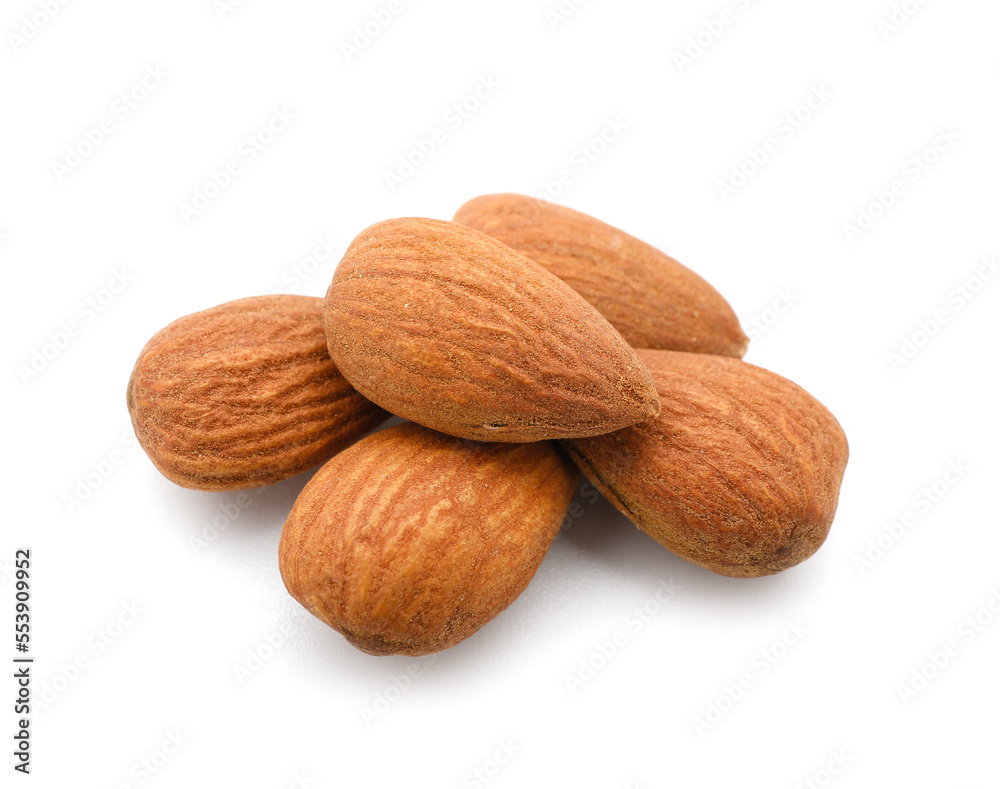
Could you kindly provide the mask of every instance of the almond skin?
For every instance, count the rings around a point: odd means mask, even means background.
[[[322,299],[299,296],[265,296],[235,301],[181,318],[154,335],[140,353],[128,384],[127,401],[135,433],[143,449],[165,477],[182,486],[202,490],[233,490],[267,485],[319,465],[389,416],[356,392],[340,373],[328,355],[322,319]]]
[[[354,240],[338,268],[326,296],[325,317],[330,354],[346,378],[366,397],[394,414],[451,435],[476,440],[516,442],[603,434],[655,416],[660,406],[652,379],[632,348],[593,307],[558,278],[487,235],[453,223],[429,219],[407,218],[384,221],[367,229]]]
[[[649,350],[639,353],[654,375],[663,406],[658,419],[602,437],[563,442],[567,450],[594,485],[639,527],[681,557],[728,577],[754,577],[777,573],[808,559],[824,542],[836,511],[840,486],[848,458],[848,444],[841,426],[827,409],[799,386],[773,373],[738,360],[724,357]]]
[[[481,444],[453,438],[409,422],[367,437],[330,460],[304,488],[286,522],[279,546],[279,569],[288,592],[315,616],[342,634],[353,646],[372,655],[425,655],[447,649],[471,635],[509,606],[530,582],[565,517],[576,486],[577,471],[554,443],[521,444]]]
[[[606,318],[633,347],[715,354],[742,358],[749,341],[730,305],[706,280],[659,250],[620,230],[583,213],[531,197],[514,194],[481,195],[460,207],[453,220],[488,234],[545,267],[576,290]]]

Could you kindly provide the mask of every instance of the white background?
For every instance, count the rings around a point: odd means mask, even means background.
[[[8,0],[0,13],[0,257],[4,271],[5,474],[9,502],[3,536],[0,633],[13,638],[13,549],[33,549],[35,692],[33,775],[16,781],[39,786],[447,787],[451,786],[710,787],[878,786],[997,787],[1000,613],[996,505],[998,281],[979,278],[982,258],[999,254],[1000,4],[986,0],[909,2],[897,30],[879,26],[894,13],[889,0],[584,2],[558,22],[553,2],[402,1],[384,29],[351,56],[343,48],[385,3],[249,0],[224,15],[211,0],[151,4],[108,0],[62,4],[49,20],[42,0]],[[853,450],[831,538],[814,558],[777,578],[725,580],[675,558],[602,503],[578,498],[584,512],[557,541],[527,592],[483,631],[435,659],[369,658],[305,613],[283,591],[275,556],[282,522],[308,475],[243,497],[185,491],[162,479],[132,440],[124,398],[129,371],[146,338],[174,318],[239,297],[277,292],[322,295],[345,244],[372,222],[405,214],[449,218],[465,199],[501,190],[551,196],[652,242],[705,276],[729,299],[754,338],[747,359],[796,380],[829,406],[843,423]],[[190,222],[181,210],[233,158],[242,172]],[[386,179],[438,127],[445,140],[393,190]],[[277,109],[295,117],[254,159],[241,152]],[[725,199],[719,187],[771,137],[777,150]],[[896,180],[900,191],[861,236],[844,230]],[[816,90],[829,96],[796,129],[783,120]],[[158,69],[166,75],[131,109],[120,100]],[[8,754],[16,718],[7,702],[0,720]],[[105,118],[113,125],[94,148],[81,146]],[[667,604],[656,603],[657,589],[670,580],[681,587]],[[490,82],[467,117],[452,109]],[[923,154],[942,132],[954,138],[943,153]],[[308,258],[322,240],[337,251],[320,262]],[[902,698],[916,671],[935,676]],[[944,669],[926,665],[954,641]],[[46,23],[28,41],[24,18]],[[620,632],[612,658],[600,650]]]

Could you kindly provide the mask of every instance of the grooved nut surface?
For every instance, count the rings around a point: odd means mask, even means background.
[[[356,392],[338,371],[328,354],[322,320],[322,299],[299,296],[266,296],[239,300],[181,318],[154,335],[141,352],[129,380],[127,402],[137,438],[151,460],[166,477],[185,487],[206,490],[227,490],[256,487],[279,481],[318,465],[389,416]]]
[[[726,576],[751,577],[777,573],[812,556],[825,540],[836,511],[840,487],[848,458],[848,445],[843,430],[831,413],[801,387],[771,372],[732,358],[664,351],[639,352],[654,376],[663,405],[659,418],[606,436],[563,442],[586,476],[634,523],[681,557]]]
[[[313,614],[345,636],[357,648],[375,655],[396,654],[421,655],[441,651],[468,637],[506,608],[529,583],[566,515],[579,474],[555,443],[483,444],[453,438],[408,422],[367,437],[330,460],[303,489],[285,525],[280,544],[280,571],[288,592]]]
[[[490,235],[546,268],[577,291],[607,319],[633,347],[694,352],[742,357],[749,342],[728,302],[701,276],[652,246],[586,214],[542,200],[515,194],[499,194],[477,197],[460,207],[453,220]]]
[[[652,379],[633,349],[586,301],[551,273],[486,235],[450,222],[413,218],[384,221],[367,229],[354,240],[338,268],[326,296],[325,317],[330,353],[345,376],[361,393],[394,414],[449,434],[476,440],[518,442],[602,434],[655,416],[660,407]]]

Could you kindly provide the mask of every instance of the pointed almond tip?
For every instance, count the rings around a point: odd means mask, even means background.
[[[638,422],[644,422],[658,417],[661,411],[661,402],[655,379],[651,371],[642,357],[642,352],[638,352],[637,356],[643,375],[641,402],[641,417]]]
[[[647,409],[647,414],[650,419],[657,418],[661,412],[661,402],[658,395],[653,400],[649,401]]]
[[[728,355],[734,358],[740,359],[744,358],[749,346],[750,340],[747,334],[741,328],[737,328],[737,337],[730,347]]]
[[[631,424],[637,424],[652,420],[658,417],[661,411],[661,404],[660,397],[651,373],[648,373],[648,379],[642,387],[640,396],[636,402],[636,407],[633,413],[633,418],[636,420]]]

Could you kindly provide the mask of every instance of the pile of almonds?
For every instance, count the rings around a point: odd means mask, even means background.
[[[297,296],[266,296],[239,300],[182,318],[157,333],[141,351],[128,385],[128,408],[141,446],[164,476],[187,488],[221,491],[265,486],[325,463],[302,490],[284,526],[278,554],[284,586],[305,608],[367,653],[421,655],[441,651],[465,639],[505,609],[528,585],[567,514],[581,471],[626,517],[675,554],[724,576],[754,577],[777,573],[809,558],[822,544],[832,523],[849,451],[844,431],[824,405],[786,378],[741,361],[748,342],[729,304],[704,279],[660,251],[590,216],[532,198],[509,194],[478,197],[460,208],[453,222],[413,218],[384,221],[365,230],[350,244],[324,299]],[[392,414],[409,421],[361,438]]]

